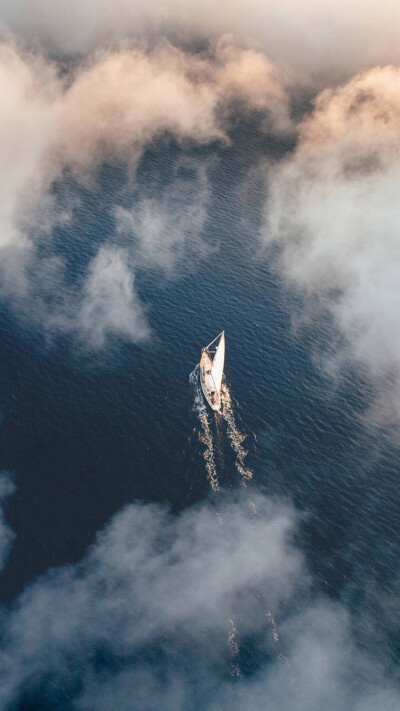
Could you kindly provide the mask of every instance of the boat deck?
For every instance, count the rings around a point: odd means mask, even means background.
[[[200,381],[203,392],[211,408],[216,411],[219,411],[221,406],[221,396],[215,385],[211,372],[212,361],[206,351],[203,350],[200,361]]]

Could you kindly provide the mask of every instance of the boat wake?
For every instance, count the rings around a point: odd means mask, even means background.
[[[215,422],[204,399],[199,378],[199,365],[197,365],[190,375],[189,379],[194,395],[193,409],[197,414],[200,423],[199,438],[204,445],[203,456],[206,468],[207,477],[213,491],[217,492],[220,487],[217,472],[216,459],[215,455],[222,446],[222,433],[221,426],[222,422],[226,422],[226,432],[232,450],[235,456],[235,463],[236,469],[240,476],[240,482],[245,488],[253,476],[252,470],[245,465],[245,461],[248,451],[243,445],[246,437],[239,429],[236,423],[231,395],[225,379],[221,387],[221,412],[215,415]],[[276,622],[269,608],[267,594],[261,585],[256,581],[257,593],[263,604],[265,621],[272,637],[276,658],[290,668],[290,663],[282,648]],[[232,618],[228,613],[227,645],[229,653],[231,674],[234,679],[241,679],[242,673],[239,662],[239,643],[240,636]],[[249,516],[257,517],[258,513],[256,505],[250,500]],[[220,511],[217,514],[220,525],[223,526],[223,520]],[[290,687],[294,685],[293,677],[289,682]],[[215,424],[215,428],[211,427]]]
[[[288,659],[281,646],[280,638],[278,633],[277,624],[269,608],[267,595],[264,589],[258,584],[258,593],[260,597],[263,601],[265,606],[264,611],[265,617],[269,626],[273,641],[275,646],[277,657],[280,661],[287,665],[290,669],[290,663]],[[295,681],[292,677],[288,685],[293,686]]]
[[[199,437],[205,448],[203,454],[207,474],[207,478],[214,493],[219,490],[219,485],[214,452],[214,444],[210,424],[209,413],[203,397],[199,379],[199,366],[198,364],[189,376],[189,381],[193,388],[194,396],[194,411],[197,413],[200,424],[200,428]]]
[[[212,430],[212,414],[205,402],[200,383],[199,374],[199,365],[197,365],[190,375],[189,380],[192,386],[194,395],[193,409],[197,414],[200,424],[199,438],[205,447],[203,455],[207,473],[207,477],[214,492],[219,488],[215,453],[217,449],[221,450],[221,418],[217,415],[215,421],[215,436]],[[248,451],[243,445],[246,437],[239,429],[236,423],[231,396],[228,385],[224,379],[221,388],[221,413],[222,421],[226,423],[226,432],[232,450],[235,456],[235,467],[240,476],[240,482],[242,486],[247,486],[248,481],[252,479],[253,475],[252,470],[245,465],[245,461]]]
[[[241,677],[241,670],[237,660],[239,656],[239,648],[237,640],[237,636],[238,632],[233,620],[229,616],[228,619],[229,626],[228,633],[227,642],[231,663],[230,661],[231,671],[231,676],[237,679]]]
[[[244,462],[248,452],[242,445],[246,437],[237,427],[234,415],[232,401],[229,389],[225,380],[221,389],[221,402],[222,406],[221,411],[222,416],[226,423],[227,427],[227,433],[233,450],[236,456],[236,460],[235,464],[238,472],[241,478],[241,484],[247,487],[247,482],[252,479],[253,473],[248,467],[246,467]]]

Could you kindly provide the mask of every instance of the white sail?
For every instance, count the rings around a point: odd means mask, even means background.
[[[220,411],[221,407],[221,389],[224,365],[225,353],[225,336],[223,330],[209,345],[202,349],[200,361],[200,383],[205,397],[212,410],[216,411]]]
[[[214,356],[212,363],[212,377],[218,393],[220,390],[221,386],[224,367],[225,351],[225,336],[223,331]]]

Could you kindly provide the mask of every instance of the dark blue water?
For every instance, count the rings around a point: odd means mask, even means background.
[[[293,318],[301,309],[301,295],[290,292],[282,281],[274,252],[263,253],[258,239],[266,187],[261,179],[250,175],[261,156],[278,161],[291,146],[265,137],[254,122],[236,126],[231,146],[188,149],[164,139],[147,151],[140,164],[134,189],[126,188],[125,166],[107,164],[99,170],[95,187],[82,186],[68,176],[54,188],[58,201],[74,190],[80,199],[71,224],[56,228],[53,243],[42,246],[66,259],[65,284],[79,284],[100,244],[117,241],[112,210],[116,204],[130,206],[144,193],[156,197],[167,188],[182,157],[206,165],[210,189],[205,223],[200,237],[207,249],[199,251],[195,236],[190,236],[173,269],[167,270],[136,261],[136,288],[145,307],[152,334],[148,343],[134,344],[112,338],[105,354],[78,349],[69,335],[46,339],[40,329],[21,320],[6,301],[0,311],[1,430],[1,468],[15,473],[16,493],[6,502],[6,518],[17,537],[0,581],[1,601],[7,605],[35,578],[52,566],[78,561],[97,533],[123,505],[136,499],[170,503],[175,513],[211,494],[189,376],[199,359],[200,349],[224,327],[227,341],[225,372],[238,428],[246,435],[247,465],[254,475],[249,485],[270,495],[289,498],[303,515],[296,543],[306,557],[315,589],[334,600],[341,598],[355,614],[374,604],[371,592],[377,588],[391,595],[397,583],[400,536],[398,501],[399,451],[391,439],[366,427],[362,417],[370,405],[371,387],[361,374],[349,370],[334,384],[318,366],[318,355],[329,349],[333,325],[322,316],[305,328],[293,329]],[[226,437],[221,442],[217,469],[221,488],[233,489],[241,486],[233,452]],[[356,633],[366,646],[388,640],[394,661],[398,654],[396,634],[383,623],[373,630],[361,626]]]

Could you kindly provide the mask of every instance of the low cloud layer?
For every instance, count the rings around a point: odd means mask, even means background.
[[[99,349],[104,347],[107,337],[110,333],[129,340],[138,340],[145,339],[149,333],[142,307],[134,288],[134,278],[133,273],[127,266],[127,257],[122,250],[103,247],[89,266],[89,272],[84,288],[83,297],[77,317],[77,327],[78,331],[93,349]]]
[[[40,56],[20,51],[9,41],[0,45],[0,77],[3,94],[0,111],[0,145],[2,153],[3,186],[0,205],[1,233],[1,246],[23,242],[29,237],[28,220],[37,217],[38,202],[48,200],[48,187],[68,169],[78,175],[104,159],[136,161],[146,145],[166,133],[178,140],[203,144],[218,140],[227,141],[226,122],[231,101],[242,101],[244,110],[258,109],[269,112],[278,125],[285,125],[288,121],[286,96],[273,65],[263,54],[250,50],[240,50],[225,42],[215,45],[211,56],[186,53],[165,43],[151,50],[129,49],[98,54],[65,74],[58,65],[47,61]]]
[[[116,240],[119,244],[127,246],[134,244],[136,262],[143,268],[160,268],[167,273],[172,273],[175,266],[185,260],[206,255],[210,251],[202,237],[203,228],[207,220],[211,189],[209,182],[207,161],[180,156],[170,167],[168,181],[164,181],[154,176],[149,187],[128,186],[126,193],[131,192],[130,197],[126,196],[126,205],[116,207],[114,214],[117,228]]]
[[[117,514],[79,564],[51,571],[28,588],[3,620],[0,662],[3,682],[0,691],[1,707],[6,710],[23,702],[40,705],[44,695],[50,707],[105,710],[110,708],[129,709],[231,709],[257,711],[265,708],[266,699],[280,711],[333,709],[367,711],[377,706],[384,711],[391,711],[399,702],[398,690],[386,679],[380,666],[357,647],[352,634],[350,617],[342,606],[307,594],[310,582],[301,556],[292,543],[297,518],[289,506],[256,495],[252,502],[245,498],[219,500],[218,506],[204,503],[175,517],[158,505],[131,504]]]
[[[121,0],[112,6],[107,0],[88,0],[83,4],[76,0],[66,3],[62,0],[1,0],[0,15],[12,31],[22,35],[28,43],[38,44],[56,55],[86,55],[99,47],[131,37],[151,37],[168,36],[181,43],[214,38],[230,33],[243,41],[255,42],[274,61],[291,68],[298,75],[324,77],[350,76],[354,72],[380,64],[400,61],[397,30],[400,22],[400,9],[390,0],[352,0],[348,2],[341,0],[320,2],[316,0],[282,0],[278,4],[273,0],[222,0],[205,3],[198,0],[143,0],[133,3],[129,0]]]
[[[3,509],[2,507],[4,502],[10,495],[14,493],[15,488],[12,479],[9,474],[2,472],[0,475],[0,506],[1,504],[0,513],[0,571],[2,570],[9,554],[15,535],[11,528],[9,526],[4,515]]]
[[[181,145],[228,144],[232,116],[261,112],[269,129],[281,134],[293,129],[286,86],[330,86],[318,96],[312,113],[301,121],[297,149],[271,170],[265,241],[280,244],[285,277],[313,299],[321,297],[347,345],[338,356],[352,359],[384,386],[383,409],[400,416],[400,330],[398,325],[400,262],[398,224],[400,77],[396,67],[369,69],[376,64],[400,63],[398,29],[400,13],[389,0],[325,3],[297,0],[205,3],[176,0],[113,4],[100,0],[78,3],[0,0],[0,15],[11,30],[25,38],[24,49],[5,27],[0,48],[0,177],[0,290],[21,318],[51,334],[65,333],[90,350],[103,349],[113,337],[142,342],[150,332],[137,288],[136,270],[145,266],[168,271],[187,249],[202,253],[201,233],[206,220],[209,191],[206,163],[179,162],[169,184],[154,193],[138,185],[136,169],[146,147],[168,136]],[[255,496],[257,517],[246,498],[201,505],[174,517],[163,507],[133,503],[117,514],[79,564],[49,572],[24,591],[11,610],[2,612],[0,704],[4,710],[43,702],[84,710],[134,709],[264,711],[266,703],[281,711],[392,711],[400,706],[399,689],[385,672],[385,649],[360,649],[347,607],[319,596],[292,541],[298,519],[290,506]],[[77,208],[77,196],[61,201],[56,188],[70,180],[84,187],[95,181],[95,171],[108,162],[126,165],[131,179],[121,204],[106,205],[115,229],[90,250],[80,250],[86,266],[72,284],[63,249],[53,249],[56,229],[67,231]],[[5,562],[14,535],[0,516],[1,564]],[[0,478],[0,499],[13,492],[10,480]],[[136,199],[130,203],[126,193],[131,187]]]
[[[2,293],[31,322],[40,322],[47,331],[79,333],[81,342],[85,341],[85,323],[88,346],[102,348],[106,341],[106,333],[142,340],[147,332],[143,307],[133,289],[133,255],[169,270],[189,238],[193,248],[205,219],[207,192],[207,175],[201,165],[196,165],[198,201],[177,173],[161,201],[145,194],[137,196],[134,213],[127,206],[105,205],[105,210],[114,211],[115,236],[89,266],[85,282],[67,288],[64,279],[65,265],[60,255],[52,250],[52,235],[59,224],[66,230],[74,215],[74,199],[61,205],[54,188],[67,174],[87,185],[93,171],[105,161],[124,163],[132,174],[146,146],[166,134],[181,143],[200,144],[228,141],[227,129],[232,111],[263,111],[278,131],[289,127],[287,98],[274,65],[260,52],[236,48],[228,39],[214,43],[204,54],[184,52],[163,41],[151,49],[140,46],[98,53],[66,68],[41,56],[19,48],[10,40],[0,44],[0,79],[3,94],[0,109],[0,136],[2,188],[0,203],[0,268],[3,274]],[[102,269],[107,248],[114,268]],[[134,238],[119,248],[121,232]],[[93,291],[101,295],[101,308],[93,304]],[[95,326],[90,325],[94,310],[99,320]],[[134,176],[129,187],[138,193]]]
[[[345,340],[340,349],[339,358],[351,359],[364,367],[384,389],[383,404],[399,417],[400,413],[400,331],[398,316],[400,309],[400,243],[398,195],[400,184],[399,155],[400,101],[400,71],[393,67],[375,69],[357,76],[337,90],[326,90],[317,98],[314,111],[301,125],[298,145],[294,153],[272,172],[271,190],[267,210],[266,240],[278,242],[282,247],[282,262],[284,273],[291,282],[301,287],[306,294],[323,298],[320,304],[329,311]]]

